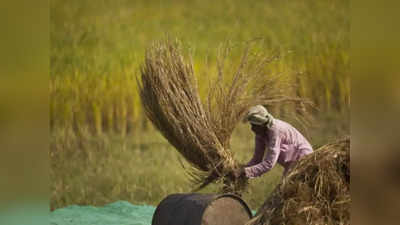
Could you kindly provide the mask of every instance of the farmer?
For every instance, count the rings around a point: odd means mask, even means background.
[[[300,132],[288,123],[275,118],[268,112],[266,108],[261,105],[258,105],[250,108],[245,118],[245,121],[250,123],[252,131],[255,133],[255,150],[252,159],[248,162],[246,166],[241,169],[239,176],[245,176],[248,178],[255,178],[271,170],[277,162],[285,168],[283,175],[285,176],[292,165],[302,157],[313,152],[312,146]]]

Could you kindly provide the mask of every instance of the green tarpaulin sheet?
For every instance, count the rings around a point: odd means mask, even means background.
[[[74,205],[54,210],[50,215],[50,224],[53,225],[151,225],[152,217],[155,210],[155,206],[141,205],[134,205],[125,201],[119,201],[100,207]]]

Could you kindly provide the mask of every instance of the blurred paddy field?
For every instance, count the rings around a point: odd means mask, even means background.
[[[52,183],[51,208],[54,209],[74,204],[92,205],[96,206],[122,200],[137,204],[155,205],[168,194],[191,191],[191,187],[179,161],[179,156],[161,135],[152,128],[143,115],[136,87],[136,78],[144,58],[144,50],[152,41],[161,39],[167,34],[182,40],[192,53],[196,72],[198,76],[200,95],[204,97],[207,93],[208,76],[215,63],[216,51],[221,42],[230,41],[234,46],[255,39],[263,40],[258,50],[268,53],[279,53],[282,57],[270,66],[271,73],[282,73],[291,75],[296,94],[309,99],[316,103],[318,110],[313,111],[314,118],[306,129],[291,117],[290,108],[280,105],[273,106],[271,110],[276,117],[289,121],[304,132],[313,145],[317,147],[339,136],[349,133],[350,82],[349,39],[350,23],[349,0],[293,1],[289,0],[249,1],[230,0],[214,1],[204,0],[186,1],[182,0],[168,1],[140,0],[136,1],[122,0],[51,0],[50,36],[51,40],[50,105],[51,146],[50,150]],[[280,178],[281,168],[277,166],[272,172],[258,179],[253,179],[248,192],[243,197],[252,209],[259,208]],[[247,125],[241,124],[233,134],[231,145],[237,159],[242,162],[249,160],[254,146],[252,133]],[[209,192],[217,190],[219,185],[213,185],[202,191]],[[240,54],[233,54],[230,60],[238,62]]]

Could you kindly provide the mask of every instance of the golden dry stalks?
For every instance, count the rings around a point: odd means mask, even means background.
[[[260,54],[251,53],[250,46],[246,49],[236,70],[233,75],[226,74],[224,70],[230,48],[226,47],[221,48],[217,63],[218,69],[217,79],[210,88],[207,101],[204,107],[199,96],[196,77],[194,74],[192,61],[190,57],[184,57],[182,48],[179,42],[168,39],[164,41],[156,42],[146,51],[144,63],[141,68],[141,76],[138,80],[139,92],[144,111],[151,122],[176,149],[192,166],[189,173],[194,181],[198,186],[197,190],[202,188],[213,182],[220,180],[224,185],[223,192],[241,193],[246,187],[247,179],[235,177],[233,172],[239,168],[238,162],[234,160],[230,147],[229,141],[235,127],[249,107],[256,104],[266,104],[287,101],[303,102],[302,99],[282,95],[282,86],[277,87],[278,77],[267,74],[265,67],[278,57],[264,57]]]

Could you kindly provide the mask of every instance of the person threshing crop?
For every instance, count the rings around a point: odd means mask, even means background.
[[[283,175],[285,176],[294,163],[304,156],[313,152],[313,149],[311,145],[303,135],[295,128],[291,125],[285,122],[275,118],[268,112],[266,108],[261,105],[257,105],[250,108],[244,119],[245,121],[250,123],[251,129],[255,134],[255,150],[252,159],[243,167],[237,172],[237,176],[245,176],[248,178],[255,178],[269,171],[278,163],[284,167],[284,171]]]

